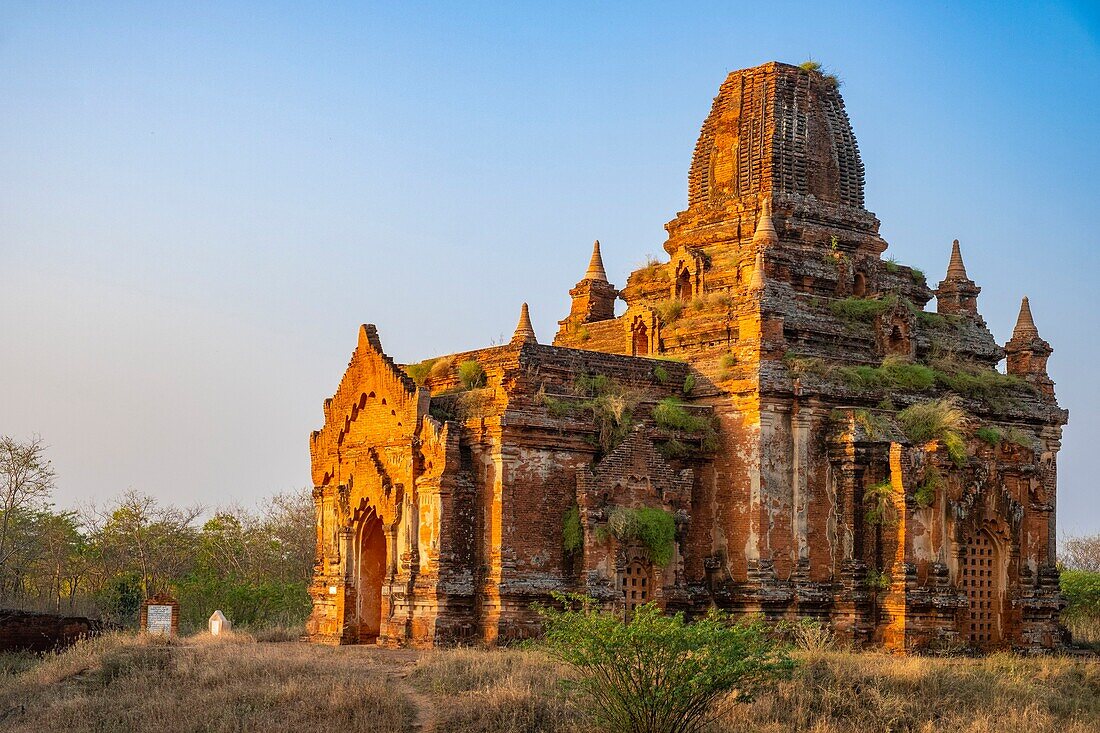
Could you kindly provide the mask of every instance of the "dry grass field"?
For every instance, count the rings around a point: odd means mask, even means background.
[[[247,633],[216,639],[201,634],[171,643],[122,635],[106,636],[46,658],[0,654],[0,731],[206,732],[331,730],[335,731],[578,732],[588,730],[559,684],[566,672],[553,661],[531,651],[466,649],[426,652],[358,647],[332,648],[296,643],[259,642]],[[812,731],[816,733],[969,731],[973,733],[1080,733],[1100,731],[1100,663],[1063,658],[1020,658],[1001,654],[984,659],[897,658],[881,654],[819,650],[796,652],[799,666],[792,679],[779,683],[752,703],[732,707],[716,730],[721,733]]]

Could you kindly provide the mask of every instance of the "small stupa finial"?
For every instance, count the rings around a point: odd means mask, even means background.
[[[772,218],[772,211],[770,194],[763,197],[761,208],[753,238],[753,243],[759,247],[777,244],[779,240]]]
[[[583,279],[586,280],[595,280],[607,282],[607,278],[602,259],[599,240],[595,240],[593,247],[593,251],[588,268]]]
[[[518,323],[511,341],[514,344],[518,343],[520,344],[530,342],[537,343],[536,336],[530,318],[528,305],[526,302],[522,304],[520,316]]]
[[[1028,299],[1025,295],[1022,300],[1018,318],[1013,331],[1012,340],[1019,341],[1038,338],[1039,334],[1032,315]]]
[[[946,280],[969,280],[967,275],[961,254],[959,240],[955,239],[952,244],[952,249],[946,276]]]
[[[758,250],[756,256],[753,272],[750,279],[749,286],[749,290],[755,292],[764,290],[764,262],[762,250]]]

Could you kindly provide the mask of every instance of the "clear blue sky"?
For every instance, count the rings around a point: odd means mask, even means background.
[[[1057,349],[1049,364],[1062,403],[1072,411],[1060,461],[1060,527],[1063,532],[1100,531],[1096,474],[1100,425],[1098,320],[1100,121],[1100,10],[1086,4],[924,3],[592,3],[318,4],[5,2],[0,14],[0,433],[44,436],[59,472],[58,504],[75,505],[135,488],[175,502],[250,503],[271,492],[308,483],[307,433],[322,424],[321,402],[334,391],[363,321],[377,323],[387,350],[399,361],[483,345],[512,331],[521,301],[529,301],[539,338],[549,341],[597,237],[614,283],[662,245],[664,224],[686,205],[686,174],[697,132],[726,71],[774,60],[798,63],[813,56],[838,74],[867,168],[867,206],[879,216],[890,254],[941,279],[952,238],[960,238],[969,273],[983,288],[979,306],[999,340],[1008,339],[1021,295],[1029,294],[1040,331]]]

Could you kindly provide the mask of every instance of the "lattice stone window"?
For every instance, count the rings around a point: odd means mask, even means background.
[[[967,541],[960,559],[960,585],[967,594],[968,602],[963,630],[970,643],[976,646],[987,646],[1000,642],[998,577],[999,579],[999,555],[996,544],[986,530],[968,533]]]
[[[652,581],[649,566],[639,560],[634,560],[627,565],[620,576],[620,586],[624,595],[626,616],[628,620],[638,606],[643,605],[651,600],[652,594]]]

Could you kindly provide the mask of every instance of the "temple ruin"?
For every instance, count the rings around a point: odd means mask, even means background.
[[[584,593],[623,615],[645,601],[693,615],[715,606],[738,613],[821,620],[851,642],[905,651],[954,645],[1036,651],[1063,644],[1055,553],[1056,459],[1068,413],[1058,406],[1046,365],[1052,347],[1040,337],[1025,297],[1009,343],[997,344],[978,310],[979,287],[966,271],[958,242],[945,249],[946,275],[934,289],[920,272],[885,258],[877,217],[864,208],[863,163],[835,80],[812,69],[771,63],[728,74],[703,125],[688,174],[688,207],[667,224],[666,256],[631,273],[621,290],[607,280],[598,243],[551,346],[538,343],[525,306],[511,343],[400,366],[385,354],[375,327],[366,324],[336,394],[324,402],[324,426],[310,437],[318,532],[310,637],[320,642],[429,645],[524,638],[539,631],[532,605],[555,591]]]

